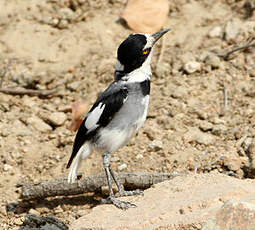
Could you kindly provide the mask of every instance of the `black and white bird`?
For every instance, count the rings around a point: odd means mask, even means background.
[[[122,209],[126,209],[130,207],[135,207],[134,204],[116,199],[116,197],[140,194],[141,192],[137,190],[133,191],[125,191],[119,182],[116,175],[112,169],[110,163],[111,155],[118,149],[126,144],[138,131],[146,120],[147,113],[149,102],[150,87],[151,67],[150,68],[153,47],[156,41],[171,29],[165,29],[153,34],[132,34],[120,44],[117,53],[117,63],[115,69],[115,80],[98,98],[81,124],[74,141],[72,154],[67,165],[67,168],[71,167],[68,177],[68,182],[73,183],[77,177],[77,171],[80,165],[81,161],[90,155],[93,149],[100,150],[103,154],[103,164],[109,188],[109,196],[107,201]],[[119,190],[118,195],[114,195],[112,187],[111,175]]]

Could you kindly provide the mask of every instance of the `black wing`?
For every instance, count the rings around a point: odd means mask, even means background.
[[[66,167],[69,168],[74,158],[85,141],[90,140],[96,133],[99,128],[107,126],[113,117],[115,113],[119,111],[126,99],[128,94],[128,89],[124,86],[119,86],[115,81],[99,96],[97,100],[80,126],[75,138],[73,148],[72,154]],[[89,129],[86,127],[86,122],[88,118],[91,119],[90,116],[94,116],[93,111],[98,110],[101,112],[99,117],[94,122]]]

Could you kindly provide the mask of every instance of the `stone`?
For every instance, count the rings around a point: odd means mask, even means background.
[[[215,137],[213,135],[206,133],[203,132],[198,129],[199,128],[194,127],[192,128],[190,128],[184,135],[184,137],[185,141],[190,142],[195,142],[199,144],[210,145],[208,144],[213,144],[215,141]]]
[[[253,178],[255,174],[255,138],[252,143],[249,146],[246,152],[247,152],[248,158],[249,156],[250,163],[249,167],[250,173],[251,174],[250,177],[252,175]]]
[[[174,98],[181,98],[181,99],[186,97],[188,93],[188,91],[186,87],[182,86],[180,86],[176,87],[173,91],[172,89],[171,96]]]
[[[27,136],[31,135],[31,131],[19,120],[15,120],[13,123],[13,126],[12,126],[10,131],[16,135],[19,136]]]
[[[72,91],[76,91],[80,85],[80,82],[79,81],[75,81],[67,85],[67,88]]]
[[[196,174],[194,173],[182,176],[175,177],[174,179],[162,182],[144,191],[144,196],[139,196],[123,197],[119,199],[131,202],[136,204],[137,208],[131,208],[125,211],[118,209],[112,205],[99,205],[91,209],[91,212],[73,221],[70,226],[70,230],[83,230],[87,229],[94,230],[98,229],[105,230],[111,229],[112,230],[122,229],[129,230],[145,230],[147,229],[154,230],[158,229],[163,230],[173,229],[174,230],[180,230],[201,229],[211,218],[220,214],[222,215],[221,220],[227,216],[227,221],[231,221],[230,215],[227,214],[227,210],[236,209],[236,216],[238,219],[232,219],[234,224],[238,220],[244,221],[246,216],[249,220],[248,224],[254,223],[254,215],[252,210],[255,204],[254,195],[255,197],[255,185],[253,181],[249,180],[243,180],[231,177],[216,172],[212,172],[208,174]],[[238,200],[237,205],[227,205],[226,201],[235,199]],[[217,230],[217,228],[205,229],[202,230]],[[228,230],[233,228],[223,228],[219,230]],[[245,228],[240,227],[239,229],[248,229],[245,224]],[[248,202],[240,205],[239,202]],[[222,204],[225,210],[222,210]]]
[[[161,150],[163,148],[163,144],[162,141],[158,140],[153,140],[155,141],[152,141],[148,147],[148,151],[156,151],[154,152]]]
[[[255,31],[255,21],[245,21],[243,26],[243,30],[247,33],[253,34]]]
[[[202,230],[229,230],[227,229],[236,230],[244,229],[247,230],[253,230],[255,226],[255,205],[254,203],[242,202],[231,200],[228,201],[224,203],[224,204],[216,214],[214,218],[210,219],[203,227]]]
[[[213,126],[213,124],[205,120],[201,120],[199,123],[199,127],[201,130],[206,132],[207,131],[208,131],[212,130]]]
[[[219,57],[215,55],[209,55],[205,58],[205,62],[208,66],[209,64],[213,69],[217,69],[222,67],[223,65]]]
[[[219,136],[223,134],[227,131],[227,127],[225,125],[221,124],[216,124],[218,125],[214,125],[212,131],[212,132],[214,135]]]
[[[120,161],[120,158],[116,156],[115,157],[111,157],[111,162],[116,162]]]
[[[4,164],[3,167],[3,171],[9,171],[13,169],[13,167],[12,166],[8,164]]]
[[[141,154],[137,154],[136,157],[136,159],[143,159],[144,156]]]
[[[74,12],[69,8],[60,8],[59,13],[60,13],[60,17],[63,19],[69,20],[70,21],[72,20],[74,16]]]
[[[225,37],[227,41],[231,41],[232,39],[234,42],[237,37],[242,27],[242,23],[241,20],[236,17],[234,17],[234,18],[227,22],[225,29]]]
[[[119,166],[118,167],[118,171],[122,171],[127,168],[127,164],[124,163]]]
[[[40,214],[40,212],[32,208],[31,208],[28,213],[31,214],[39,216]]]
[[[64,123],[67,119],[67,117],[65,113],[61,112],[54,112],[53,114],[52,112],[48,118],[49,122],[55,126],[60,126],[64,124]]]
[[[153,33],[157,32],[163,27],[165,22],[166,22],[167,16],[169,12],[169,4],[168,0],[156,0],[158,1],[150,0],[129,0],[123,13],[122,12],[122,17],[127,23],[129,27],[133,30],[138,33]]]
[[[43,120],[37,117],[31,117],[27,119],[27,124],[31,125],[32,126],[37,130],[41,132],[48,132],[52,130],[52,127],[44,122]]]
[[[33,97],[30,97],[26,95],[24,95],[23,100],[23,105],[27,106],[28,107],[32,108],[36,106],[36,102],[35,102]]]
[[[194,61],[190,61],[186,63],[183,68],[186,73],[190,74],[201,70],[201,64],[198,62]]]
[[[212,30],[211,29],[208,35],[210,38],[221,37],[222,37],[223,31],[222,33],[222,28],[219,26],[214,27]]]

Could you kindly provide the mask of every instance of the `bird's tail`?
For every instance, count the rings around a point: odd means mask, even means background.
[[[90,155],[91,151],[91,148],[89,144],[85,142],[78,152],[73,161],[71,165],[71,167],[68,176],[68,183],[74,183],[77,178],[77,172],[80,166],[82,160],[86,158]]]

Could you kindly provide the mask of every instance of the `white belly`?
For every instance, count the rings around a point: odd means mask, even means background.
[[[143,110],[138,113],[139,115],[135,120],[133,114],[127,114],[131,111],[128,111],[124,110],[115,117],[113,122],[112,122],[107,126],[99,130],[98,137],[94,143],[95,147],[104,150],[102,151],[114,152],[121,147],[123,147],[132,137],[136,135],[136,134],[143,124],[145,122],[147,114],[149,102],[149,95],[145,96],[147,97],[144,97],[141,103],[140,109],[143,108]],[[135,113],[139,111],[133,110],[134,114]]]

